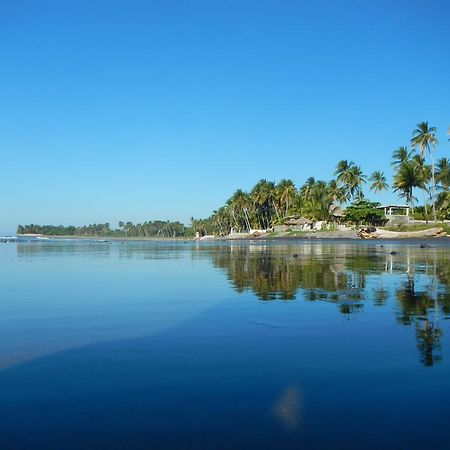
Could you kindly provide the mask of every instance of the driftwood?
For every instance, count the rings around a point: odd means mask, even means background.
[[[362,229],[358,232],[358,236],[363,239],[375,239],[379,238],[384,239],[412,238],[442,237],[447,235],[446,234],[443,229],[437,227],[419,231],[399,232],[391,231],[380,229],[374,227],[370,227]]]

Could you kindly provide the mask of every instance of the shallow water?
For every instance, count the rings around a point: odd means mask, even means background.
[[[210,243],[49,241],[0,244],[0,449],[247,449],[450,448],[450,368],[450,240],[369,242],[355,241],[315,241]]]

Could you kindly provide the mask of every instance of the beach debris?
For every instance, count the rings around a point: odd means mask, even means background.
[[[437,227],[424,230],[416,231],[409,231],[401,232],[391,231],[373,227],[367,227],[362,229],[358,232],[358,236],[363,239],[375,239],[379,238],[384,239],[412,238],[442,237],[447,236],[443,228]]]

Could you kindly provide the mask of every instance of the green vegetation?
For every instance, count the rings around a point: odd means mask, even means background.
[[[383,225],[386,221],[383,210],[377,209],[378,203],[372,202],[365,200],[360,201],[356,202],[348,207],[345,212],[345,219],[349,222],[355,224],[362,224],[360,223],[375,225]]]
[[[384,221],[383,212],[374,208],[378,205],[365,199],[362,188],[368,179],[370,190],[377,194],[389,188],[384,171],[375,171],[368,178],[354,161],[340,160],[334,172],[335,177],[327,182],[310,177],[298,189],[292,180],[284,179],[277,183],[262,178],[248,193],[239,188],[222,206],[206,219],[192,219],[193,229],[201,234],[227,235],[231,229],[242,232],[258,229],[269,229],[284,222],[290,216],[304,217],[313,221],[332,221],[336,219],[334,212],[338,210],[340,205],[351,203],[344,217],[337,220],[357,224],[363,223],[381,225]],[[430,204],[434,219],[450,219],[450,161],[446,158],[439,159],[435,166],[433,154],[438,143],[435,127],[430,127],[427,122],[421,122],[414,130],[410,148],[402,146],[393,152],[393,191],[403,197],[410,206],[413,218],[430,220],[429,210]],[[417,207],[416,190],[420,190],[423,195],[423,205]],[[427,155],[431,161],[431,165],[425,164]],[[420,149],[420,153],[416,153],[415,148]]]
[[[135,224],[131,222],[119,222],[119,229],[111,229],[110,223],[88,225],[79,227],[71,226],[33,225],[35,224],[25,225],[19,225],[17,228],[17,234],[40,234],[50,236],[107,237],[142,237],[146,238],[153,237],[169,238],[178,237],[184,237],[192,235],[192,229],[184,226],[181,222],[158,221],[151,221]]]

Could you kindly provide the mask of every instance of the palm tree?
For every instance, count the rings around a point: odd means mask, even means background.
[[[350,170],[351,177],[350,186],[350,193],[353,199],[357,198],[356,199],[360,201],[365,197],[362,190],[362,184],[366,182],[366,177],[359,166],[354,165]]]
[[[370,186],[370,190],[374,191],[377,194],[383,190],[387,190],[388,189],[388,185],[386,181],[386,178],[383,172],[379,171],[376,171],[372,173],[368,180],[372,182]]]
[[[337,165],[336,169],[334,173],[337,177],[336,179],[339,185],[345,189],[346,194],[347,198],[357,199],[360,200],[363,198],[362,187],[362,183],[366,182],[365,176],[362,172],[361,168],[355,165],[354,161],[341,160]]]
[[[334,175],[338,175],[336,179],[338,184],[344,188],[348,198],[349,196],[349,186],[351,182],[352,178],[351,170],[354,165],[353,161],[342,160],[338,162]]]
[[[287,215],[290,207],[294,201],[296,192],[295,186],[292,180],[282,179],[277,186],[277,192],[280,203],[285,205],[284,214]]]
[[[279,215],[276,203],[276,191],[274,182],[270,182],[265,179],[261,179],[253,188],[250,194],[250,197],[259,218],[259,222],[262,228],[269,228],[271,221],[271,208],[273,207],[278,217]]]
[[[424,211],[426,220],[428,221],[427,197],[431,197],[430,196],[431,189],[429,185],[431,180],[431,167],[425,164],[424,158],[420,154],[416,154],[411,158],[412,163],[416,166],[417,175],[420,180],[421,184],[421,188],[423,192],[424,196]]]
[[[450,160],[447,158],[441,158],[437,163],[436,180],[440,185],[441,192],[437,195],[436,204],[442,218],[446,218],[450,217]]]
[[[333,203],[337,203],[342,204],[343,202],[344,204],[347,199],[346,195],[345,190],[343,187],[339,186],[336,180],[334,179],[333,179],[328,182],[328,189],[331,196],[333,200]]]
[[[401,196],[406,198],[406,200],[410,205],[412,213],[414,217],[414,202],[413,189],[416,187],[423,187],[423,182],[419,175],[418,176],[417,166],[412,159],[399,165],[397,172],[394,176],[393,184],[394,192],[400,191]]]
[[[411,139],[411,144],[413,148],[419,147],[422,157],[428,152],[431,162],[431,177],[432,181],[431,185],[432,195],[432,203],[433,217],[436,222],[435,194],[435,169],[434,165],[433,152],[438,142],[437,138],[435,137],[436,131],[436,127],[429,127],[428,122],[422,122],[417,124],[417,128],[413,131],[413,136]]]
[[[393,161],[390,165],[397,166],[407,161],[411,158],[412,154],[412,151],[410,150],[405,146],[401,146],[396,150],[394,151],[392,157]]]
[[[246,228],[249,229],[251,228],[248,218],[247,211],[251,204],[250,199],[248,194],[241,189],[238,189],[227,202],[227,204],[231,212],[231,215],[234,220],[237,227],[240,228],[243,221]]]
[[[323,181],[316,181],[312,187],[311,187],[309,196],[305,203],[305,210],[308,216],[315,220],[327,220],[330,215],[330,207],[333,203],[333,199],[330,193],[330,191],[327,183]]]
[[[311,191],[315,184],[315,178],[313,177],[309,177],[299,190],[300,195],[304,201],[310,200],[309,199],[311,195]]]
[[[441,184],[442,188],[445,189],[449,189],[450,187],[450,160],[447,158],[441,158],[437,163],[436,177],[436,181]]]

